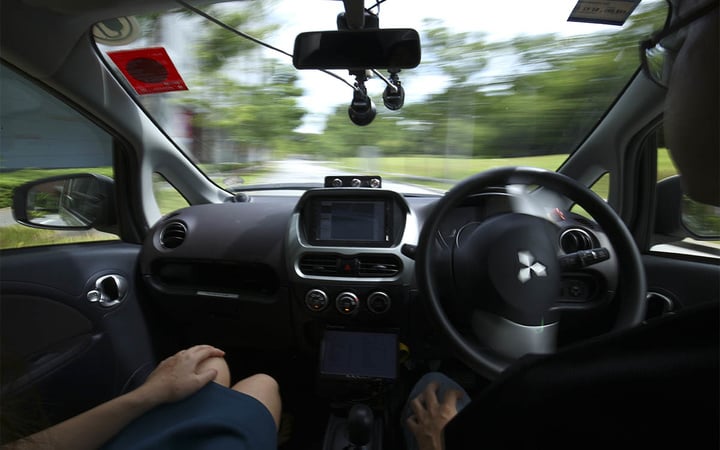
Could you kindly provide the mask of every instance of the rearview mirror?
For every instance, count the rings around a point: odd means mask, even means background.
[[[114,181],[108,177],[92,174],[72,174],[40,179],[21,185],[13,191],[13,215],[16,221],[22,224],[37,228],[64,230],[83,230],[94,228],[103,231],[114,232],[112,228],[116,225],[114,199]]]
[[[416,67],[420,61],[420,40],[417,31],[410,29],[369,29],[361,30],[324,31],[302,33],[296,37],[293,55],[293,64],[298,69],[344,69],[353,70],[376,69],[403,69]]]

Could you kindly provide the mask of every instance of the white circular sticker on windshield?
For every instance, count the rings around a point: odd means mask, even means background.
[[[123,17],[105,20],[100,22],[93,26],[92,32],[96,41],[101,44],[111,46],[116,46],[125,45],[134,41],[141,37],[141,31],[139,21],[133,16],[128,17]]]

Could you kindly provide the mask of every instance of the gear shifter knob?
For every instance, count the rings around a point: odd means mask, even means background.
[[[366,404],[355,404],[350,410],[348,414],[347,424],[348,436],[349,441],[356,449],[367,445],[370,441],[374,421],[374,417],[371,409]]]

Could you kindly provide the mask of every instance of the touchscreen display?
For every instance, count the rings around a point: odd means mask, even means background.
[[[351,379],[357,378],[396,379],[397,366],[397,335],[390,333],[362,332],[331,330],[326,330],[322,344],[320,359],[320,374],[324,376],[338,377]]]
[[[315,239],[319,241],[354,242],[386,242],[389,238],[386,231],[386,202],[382,200],[349,200],[320,200],[316,206]]]

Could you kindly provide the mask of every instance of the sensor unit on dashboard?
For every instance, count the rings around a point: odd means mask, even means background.
[[[325,178],[324,187],[334,187],[332,188],[348,187],[361,188],[359,187],[370,188],[382,188],[382,178],[379,176],[327,176]]]

